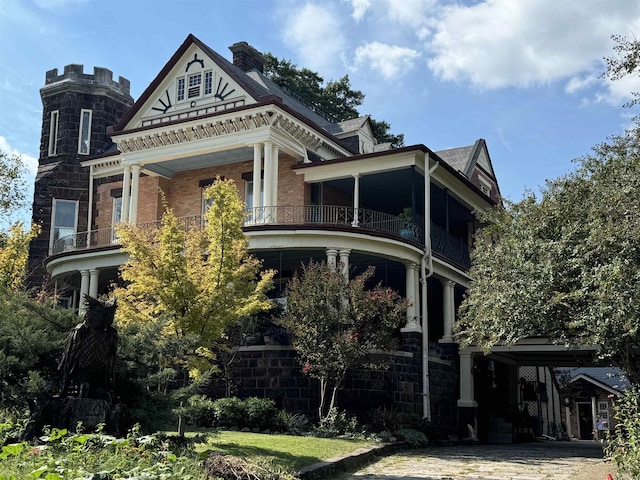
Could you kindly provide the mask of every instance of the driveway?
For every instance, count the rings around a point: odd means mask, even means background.
[[[603,453],[599,444],[588,441],[572,441],[570,442],[542,442],[508,445],[479,445],[444,447],[436,447],[420,450],[406,451],[380,459],[373,463],[354,472],[337,477],[336,480],[520,480],[606,480],[607,473],[614,473],[615,469],[610,462],[603,462]]]

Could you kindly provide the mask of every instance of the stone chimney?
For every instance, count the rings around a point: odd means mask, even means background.
[[[264,65],[265,61],[261,53],[244,41],[238,42],[229,47],[229,48],[233,54],[233,64],[244,71],[255,69],[264,74]]]

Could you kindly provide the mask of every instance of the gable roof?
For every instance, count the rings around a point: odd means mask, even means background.
[[[580,367],[569,370],[561,369],[556,372],[560,375],[565,375],[569,377],[569,383],[575,383],[579,381],[584,381],[615,395],[619,395],[630,386],[629,381],[620,369],[596,367]]]

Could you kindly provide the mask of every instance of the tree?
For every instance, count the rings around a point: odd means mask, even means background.
[[[617,44],[614,48],[615,56],[605,58],[605,62],[607,69],[602,76],[615,81],[630,75],[638,75],[638,70],[640,66],[640,40],[636,39],[630,40],[622,35],[614,35],[611,37]],[[627,108],[640,103],[640,92],[631,92],[634,98],[625,105]]]
[[[394,334],[406,317],[407,302],[392,290],[378,285],[370,290],[366,288],[366,284],[374,274],[373,266],[352,280],[347,280],[342,273],[322,263],[312,262],[302,268],[302,274],[294,276],[287,288],[287,310],[280,322],[292,333],[294,345],[305,373],[320,381],[320,398],[319,415],[322,420],[335,406],[336,392],[340,388],[348,370],[358,366],[381,367],[383,358],[370,355],[373,350],[390,350],[394,344]],[[331,389],[331,397],[327,405],[327,393]]]
[[[28,250],[30,241],[40,233],[40,227],[37,225],[32,225],[30,230],[26,231],[21,223],[17,222],[9,227],[8,232],[0,232],[0,289],[17,291],[23,288],[23,283],[26,273],[26,269],[28,257]]]
[[[594,148],[592,154],[580,159],[578,171],[548,182],[539,199],[530,192],[520,201],[499,206],[483,215],[482,220],[488,224],[477,234],[472,260],[470,291],[463,304],[458,330],[464,345],[474,343],[487,350],[499,343],[511,344],[528,336],[548,336],[556,342],[572,346],[598,345],[600,357],[609,359],[627,373],[632,383],[640,385],[640,367],[637,356],[640,348],[640,179],[640,132],[637,126],[633,131],[612,138]]]
[[[306,102],[319,107],[337,121],[343,121],[359,117],[361,113],[356,109],[363,104],[365,96],[361,91],[352,89],[348,74],[336,81],[330,81],[323,86],[324,80],[318,73],[306,68],[299,68],[289,60],[280,59],[269,53],[263,55],[265,59],[264,74],[277,84],[286,86],[302,97]],[[389,132],[390,126],[387,122],[371,119],[374,136],[380,143],[391,143],[393,148],[404,146],[404,134],[394,135]]]
[[[26,169],[22,159],[18,154],[10,155],[0,150],[0,172],[2,172],[2,176],[0,176],[0,218],[4,220],[8,218],[17,211],[27,207],[27,201],[25,193],[26,189],[26,183],[25,178]]]
[[[117,230],[123,249],[131,257],[121,268],[121,276],[127,285],[117,291],[119,302],[118,317],[120,322],[140,321],[145,322],[166,321],[165,334],[192,341],[192,350],[187,362],[194,375],[211,367],[213,356],[211,348],[222,336],[226,327],[240,318],[269,308],[271,304],[265,295],[272,285],[273,270],[261,272],[261,262],[248,254],[248,242],[242,230],[245,212],[233,181],[217,179],[203,194],[213,202],[204,216],[204,227],[188,229],[167,207],[160,228],[148,228],[123,224]]]

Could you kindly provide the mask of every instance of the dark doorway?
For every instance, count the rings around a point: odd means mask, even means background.
[[[579,437],[581,439],[588,440],[593,438],[593,421],[591,405],[590,403],[577,403],[578,415]]]

